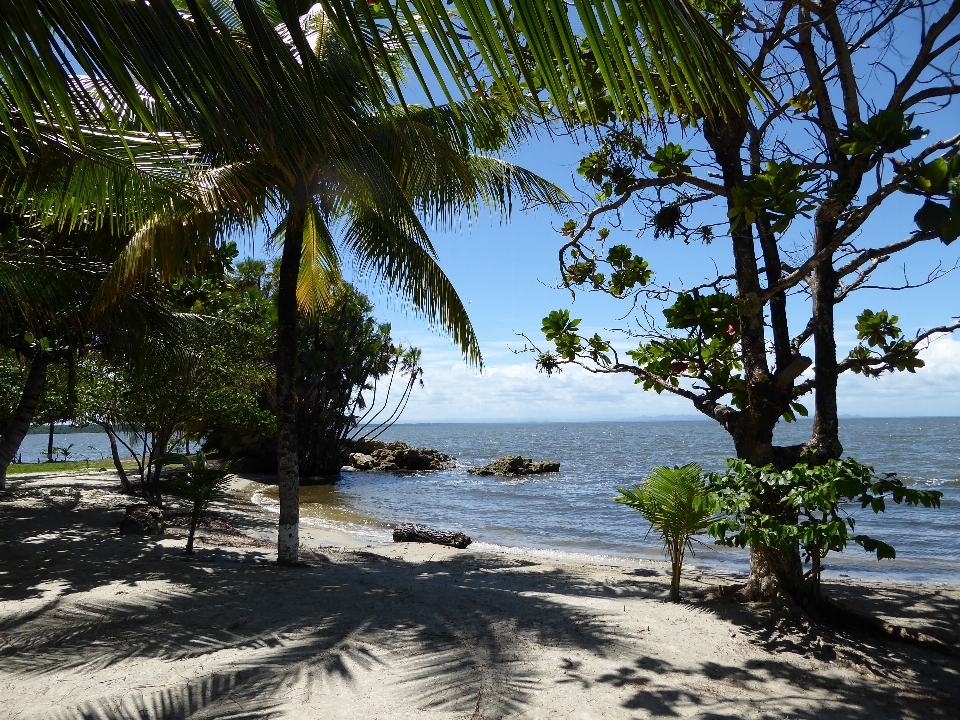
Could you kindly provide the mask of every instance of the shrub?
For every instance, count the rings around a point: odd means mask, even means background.
[[[701,466],[694,464],[688,464],[681,467],[670,468],[665,466],[656,467],[636,486],[630,489],[617,487],[620,496],[613,499],[637,510],[663,538],[664,546],[672,564],[672,575],[670,598],[672,602],[680,602],[680,577],[685,553],[688,549],[692,552],[692,537],[703,532],[716,520],[716,501],[708,491]]]
[[[823,560],[830,551],[841,552],[851,539],[869,552],[875,552],[878,559],[895,558],[895,549],[888,544],[865,535],[854,535],[856,520],[845,513],[843,505],[859,503],[862,508],[870,507],[874,513],[884,512],[887,500],[912,506],[939,507],[942,493],[909,488],[893,475],[877,477],[873,468],[848,458],[817,465],[799,464],[789,470],[777,471],[773,466],[755,467],[742,460],[728,460],[727,472],[709,474],[708,479],[710,489],[725,516],[711,524],[709,531],[719,544],[736,547],[771,548],[800,547],[804,563],[811,566],[803,578],[817,590]]]
[[[209,466],[205,454],[201,449],[192,460],[187,455],[170,455],[160,459],[165,463],[179,463],[185,467],[186,473],[175,481],[175,485],[180,492],[191,501],[193,505],[186,551],[186,555],[192,555],[195,532],[202,514],[213,500],[222,496],[224,487],[230,481],[230,462],[225,462],[217,466]]]

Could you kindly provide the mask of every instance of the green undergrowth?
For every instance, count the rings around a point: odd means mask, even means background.
[[[8,466],[7,475],[34,473],[57,473],[81,471],[111,471],[115,469],[111,460],[78,460],[76,461],[68,461],[12,464]],[[132,460],[122,462],[123,467],[127,470],[137,470],[136,462]]]

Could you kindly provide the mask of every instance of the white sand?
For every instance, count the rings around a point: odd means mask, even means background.
[[[913,647],[822,628],[806,635],[764,608],[694,601],[678,605],[666,603],[666,565],[652,562],[632,567],[562,562],[411,544],[364,546],[349,536],[317,528],[303,528],[306,568],[278,568],[271,547],[276,517],[248,503],[249,486],[215,508],[249,537],[202,531],[194,560],[182,558],[183,537],[145,538],[118,535],[117,526],[128,498],[115,494],[115,477],[101,475],[12,476],[0,501],[0,718],[650,718],[849,718],[960,717],[960,660]],[[960,628],[960,592],[955,588],[911,585],[884,587],[849,584],[830,588],[862,606],[943,635]],[[684,580],[687,590],[723,580],[695,575]]]

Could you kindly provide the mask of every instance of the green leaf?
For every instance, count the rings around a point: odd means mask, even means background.
[[[859,535],[854,538],[855,542],[863,547],[866,552],[875,552],[878,560],[887,559],[896,559],[896,552],[894,548],[888,544],[864,535]]]
[[[953,215],[950,208],[930,200],[926,200],[922,207],[915,215],[914,220],[921,231],[928,232],[932,232],[938,230],[945,224],[953,219]]]

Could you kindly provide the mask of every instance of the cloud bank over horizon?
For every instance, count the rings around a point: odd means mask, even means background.
[[[400,423],[454,422],[514,422],[626,420],[667,415],[697,416],[697,411],[685,399],[666,393],[644,392],[629,375],[596,375],[576,367],[568,367],[551,378],[536,371],[532,355],[514,355],[505,342],[486,349],[486,366],[481,374],[465,365],[456,350],[435,336],[422,336],[412,341],[424,350],[424,388],[417,387]],[[920,353],[927,365],[916,373],[887,374],[877,380],[848,373],[841,376],[839,387],[840,414],[880,417],[960,415],[960,341],[949,336],[938,339]],[[801,401],[812,408],[812,394]]]

